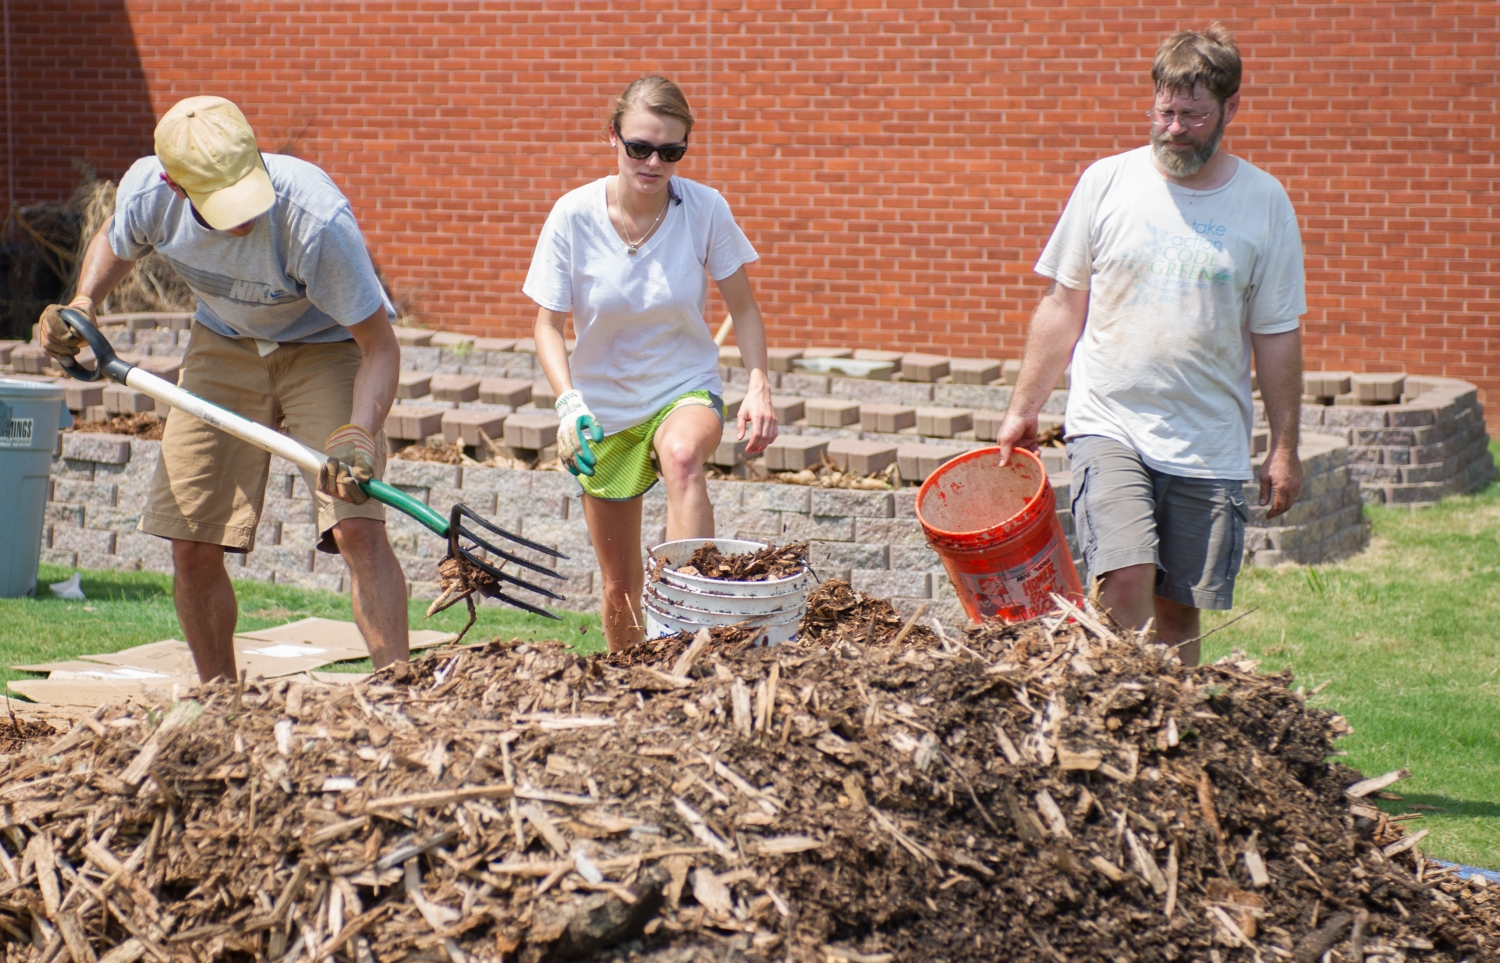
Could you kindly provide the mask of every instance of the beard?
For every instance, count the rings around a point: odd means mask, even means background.
[[[1150,140],[1154,157],[1171,174],[1178,177],[1190,177],[1199,172],[1214,155],[1221,143],[1225,127],[1225,118],[1221,109],[1218,120],[1211,134],[1201,143],[1197,143],[1192,151],[1185,153],[1168,149],[1173,140],[1164,130],[1152,129]]]

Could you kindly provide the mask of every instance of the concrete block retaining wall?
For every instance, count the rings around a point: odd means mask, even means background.
[[[932,613],[953,624],[962,623],[962,612],[935,553],[928,548],[915,515],[915,487],[886,492],[823,489],[767,483],[716,481],[709,483],[720,534],[769,541],[810,540],[812,563],[821,577],[847,578],[858,589],[893,598],[901,608],[930,600]],[[64,433],[54,468],[42,560],[65,566],[171,571],[167,542],[136,531],[161,443],[108,435]],[[391,460],[386,480],[441,509],[461,500],[502,527],[571,555],[557,567],[569,576],[567,608],[595,609],[600,582],[572,477],[559,473]],[[1246,540],[1246,561],[1255,564],[1321,561],[1355,552],[1367,542],[1357,483],[1350,478],[1346,445],[1339,437],[1309,436],[1304,447],[1305,497],[1288,515],[1266,522],[1263,509],[1253,508]],[[253,552],[229,556],[232,577],[348,592],[347,572],[340,558],[315,551],[314,505],[298,470],[275,457]],[[444,542],[400,513],[390,512],[389,534],[415,596],[436,595],[436,566],[446,549]],[[644,497],[644,543],[665,538],[666,500],[660,486]],[[1059,519],[1076,556],[1069,502],[1071,475],[1053,475],[1060,506]],[[1247,499],[1254,505],[1254,485],[1247,485]]]
[[[1349,469],[1367,503],[1420,505],[1433,503],[1445,496],[1477,491],[1497,477],[1476,386],[1462,380],[1431,377],[1407,377],[1405,402],[1401,404],[1363,407],[1304,405],[1300,414],[1304,430],[1339,437],[1349,444]]]
[[[1245,485],[1251,514],[1245,545],[1245,564],[1316,563],[1355,553],[1369,541],[1360,503],[1426,504],[1447,494],[1475,490],[1496,477],[1474,385],[1452,379],[1411,377],[1403,405],[1303,407],[1304,495],[1289,514],[1269,521],[1256,505],[1257,486]],[[819,575],[847,577],[855,586],[899,601],[930,600],[944,619],[959,621],[956,598],[914,517],[915,488],[878,493],[717,480],[710,485],[720,534],[771,540],[809,539]],[[115,436],[67,434],[55,460],[43,558],[60,565],[171,571],[166,542],[135,531],[160,444]],[[462,500],[503,527],[566,552],[569,606],[587,610],[597,605],[598,577],[572,480],[562,473],[451,466],[393,460],[386,479],[442,508]],[[312,501],[294,466],[275,458],[254,552],[230,558],[233,576],[345,592],[349,587],[341,559],[313,551]],[[877,404],[958,408],[993,417],[1009,404],[1011,388],[1004,384],[889,382],[775,371],[769,373],[776,394]],[[402,346],[403,370],[484,378],[541,378],[535,355],[507,341],[501,345],[450,338],[447,346]],[[415,593],[435,592],[436,564],[446,548],[435,535],[393,512],[389,534]],[[969,429],[950,438],[810,426],[803,421],[783,426],[784,433],[969,449],[989,444]],[[105,329],[120,350],[167,359],[182,352],[188,333],[180,327],[137,325]],[[1061,523],[1076,554],[1069,502],[1071,477],[1065,453],[1053,448],[1043,453],[1059,497]],[[645,496],[645,543],[664,537],[666,502],[659,488]],[[478,403],[417,400],[416,404],[513,412],[536,411],[534,403],[513,408]],[[744,385],[746,369],[722,367],[726,387]],[[1068,393],[1056,390],[1043,411],[1061,415]],[[1257,426],[1265,425],[1257,402]]]

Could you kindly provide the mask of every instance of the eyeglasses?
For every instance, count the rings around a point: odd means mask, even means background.
[[[680,161],[688,149],[688,144],[678,144],[656,145],[645,142],[625,140],[616,126],[615,132],[625,150],[628,157],[635,160],[647,160],[653,153],[657,153],[663,163],[674,163]]]
[[[1154,108],[1146,111],[1146,117],[1163,128],[1170,128],[1174,121],[1181,123],[1185,128],[1196,129],[1201,128],[1210,122],[1216,112],[1200,113],[1190,113],[1167,111],[1161,111]]]

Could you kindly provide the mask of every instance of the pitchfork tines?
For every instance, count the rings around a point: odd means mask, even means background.
[[[566,575],[506,550],[481,537],[463,524],[462,519],[470,519],[490,532],[533,551],[555,558],[567,560],[569,556],[543,545],[501,529],[465,505],[455,503],[450,512],[448,533],[449,555],[465,560],[498,581],[515,585],[548,598],[561,601],[565,598],[549,589],[509,574],[473,552],[476,547],[506,561],[546,576],[566,580]],[[496,590],[493,597],[528,612],[561,621],[558,615]],[[462,544],[466,538],[472,545]]]

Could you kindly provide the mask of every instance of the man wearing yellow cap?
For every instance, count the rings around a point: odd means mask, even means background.
[[[406,581],[385,534],[383,508],[357,486],[384,470],[385,441],[380,429],[395,396],[400,356],[390,321],[395,311],[383,292],[347,200],[323,170],[293,157],[260,154],[251,126],[233,102],[202,95],[176,103],[155,128],[155,155],[138,160],[120,181],[114,214],[87,247],[73,307],[89,313],[130,271],[134,261],[155,249],[197,295],[197,308],[178,384],[202,397],[324,449],[330,458],[318,477],[304,476],[315,493],[318,549],[343,556],[350,570],[355,618],[377,667],[408,657]],[[175,608],[202,680],[236,675],[232,639],[238,612],[223,553],[251,551],[269,473],[270,455],[176,409],[169,415],[150,499],[138,528],[172,541]],[[40,319],[42,345],[55,356],[77,355],[80,343],[51,305]]]

